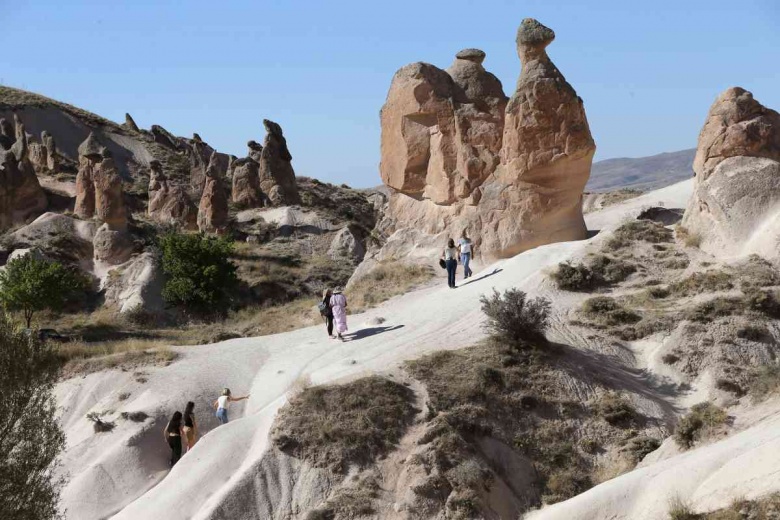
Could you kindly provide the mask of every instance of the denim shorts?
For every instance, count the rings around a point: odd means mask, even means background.
[[[219,421],[223,424],[226,424],[228,421],[228,414],[227,409],[223,408],[219,408],[216,412],[216,416]]]

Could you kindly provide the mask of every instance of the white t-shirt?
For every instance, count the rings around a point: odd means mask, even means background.
[[[471,253],[472,244],[470,239],[464,238],[459,239],[459,244],[461,248],[461,253]]]
[[[229,400],[229,396],[227,396],[223,395],[223,396],[218,397],[217,401],[218,403],[218,408],[220,408],[229,409],[229,405],[230,401]]]
[[[457,255],[457,250],[454,248],[445,248],[444,250],[444,254],[445,260],[451,260],[456,259]]]

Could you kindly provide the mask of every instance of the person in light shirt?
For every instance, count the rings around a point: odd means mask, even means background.
[[[466,230],[464,229],[461,237],[458,242],[458,248],[460,256],[460,260],[464,268],[464,279],[468,278],[472,275],[472,271],[469,265],[470,261],[473,257],[474,248],[471,239],[468,238]]]
[[[214,407],[216,410],[216,416],[220,423],[225,424],[228,422],[228,409],[231,402],[239,401],[248,399],[251,395],[247,395],[242,397],[232,397],[230,389],[224,388],[221,395],[214,403]]]

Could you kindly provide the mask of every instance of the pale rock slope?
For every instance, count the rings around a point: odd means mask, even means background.
[[[62,498],[69,519],[103,518],[117,513],[119,518],[154,518],[173,515],[178,518],[210,518],[210,513],[246,473],[252,472],[268,446],[268,431],[276,411],[285,401],[285,395],[303,379],[319,384],[386,370],[398,363],[435,350],[462,348],[484,337],[478,297],[494,288],[520,287],[533,294],[551,290],[541,270],[581,253],[588,241],[578,241],[540,247],[486,267],[458,289],[455,297],[442,283],[404,295],[362,315],[350,316],[350,323],[357,337],[343,344],[328,340],[323,327],[313,327],[279,335],[233,340],[217,344],[176,348],[181,357],[168,367],[146,367],[135,373],[111,370],[69,380],[58,385],[57,392],[68,440],[63,468],[72,476]],[[168,450],[161,432],[170,413],[182,409],[187,400],[194,400],[204,437],[168,475],[167,466]],[[588,216],[592,229],[607,229],[636,214],[642,207],[662,203],[678,207],[689,197],[691,185],[688,181]],[[94,434],[85,413],[111,411],[106,418],[116,418],[123,411],[145,411],[151,418],[142,424],[117,419],[117,428],[112,433]],[[251,400],[232,407],[230,424],[218,428],[210,406],[224,385],[230,387],[236,395],[251,393]],[[380,316],[387,320],[379,326],[365,324]],[[124,401],[118,398],[123,392],[131,394]]]

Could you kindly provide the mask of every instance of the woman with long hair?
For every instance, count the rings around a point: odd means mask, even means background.
[[[182,412],[176,411],[164,429],[164,435],[167,442],[172,451],[170,463],[171,468],[178,462],[182,454]]]
[[[194,402],[189,401],[186,405],[183,416],[183,428],[182,428],[186,442],[187,453],[191,449],[197,441],[197,425],[194,413]]]
[[[447,243],[447,245],[442,252],[441,258],[444,260],[448,276],[448,285],[451,289],[456,287],[455,280],[457,265],[457,256],[458,252],[455,246],[454,240],[450,238]]]
[[[323,297],[321,303],[319,304],[320,312],[326,324],[326,328],[330,339],[334,339],[337,338],[333,335],[334,321],[334,317],[332,308],[330,302],[331,297],[333,293],[331,289],[325,289],[323,292]]]

